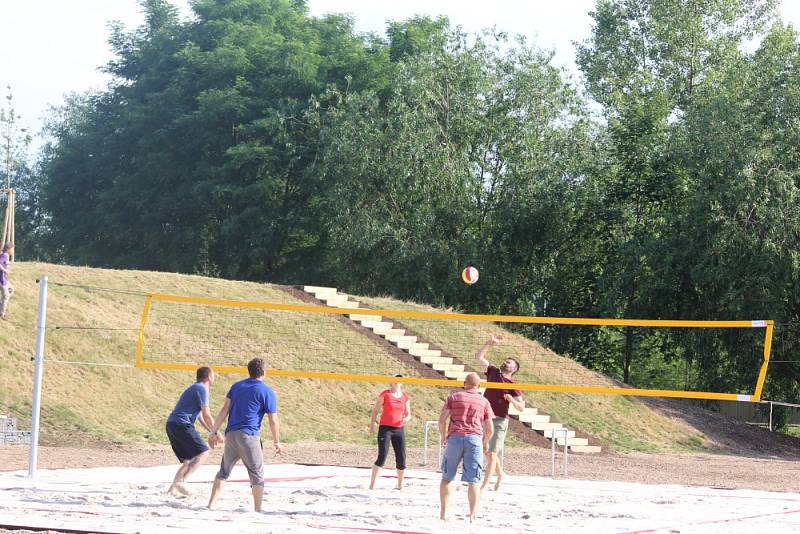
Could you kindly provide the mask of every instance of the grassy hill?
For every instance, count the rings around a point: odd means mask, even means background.
[[[123,271],[20,262],[13,264],[13,282],[17,290],[11,302],[8,320],[0,324],[0,412],[19,418],[25,428],[30,420],[37,297],[37,278],[47,275],[50,282],[42,404],[42,444],[78,444],[102,441],[126,444],[149,442],[166,443],[162,425],[181,391],[194,380],[192,373],[181,371],[140,370],[130,367],[134,359],[136,335],[144,300],[143,291],[251,301],[301,303],[275,286],[166,273]],[[528,393],[528,404],[537,406],[569,426],[583,430],[602,440],[607,450],[630,451],[688,452],[713,449],[713,442],[693,426],[637,399],[612,396]],[[360,444],[372,443],[366,432],[369,411],[377,393],[387,386],[381,384],[267,377],[278,395],[282,416],[284,441],[335,441]],[[324,319],[331,337],[319,338],[302,328],[266,323],[251,327],[246,319],[219,330],[232,332],[219,345],[241,359],[235,363],[243,367],[257,344],[270,344],[270,354],[282,354],[282,348],[292,347],[292,354],[312,345],[348,357],[332,358],[330,363],[336,371],[362,373],[373,367],[386,371],[393,368],[413,376],[414,371],[397,363],[379,347],[357,341],[361,334],[336,321]],[[431,322],[404,320],[410,327],[468,362],[486,337],[479,326],[464,325],[455,336]],[[408,429],[411,446],[420,444],[424,421],[437,419],[447,388],[407,387],[413,401],[414,417]],[[212,412],[216,412],[230,384],[242,375],[220,375],[212,391]],[[424,306],[388,299],[360,299],[374,308],[431,310]],[[521,380],[548,380],[548,371],[524,359]],[[174,324],[174,338],[190,338],[197,325],[189,321]],[[568,360],[571,373],[583,373],[594,382],[606,379]],[[302,358],[281,364],[303,366]],[[85,287],[110,288],[119,292],[90,290]],[[504,357],[502,345],[493,357]]]

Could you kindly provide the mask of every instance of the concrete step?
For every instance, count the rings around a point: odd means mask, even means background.
[[[567,430],[567,435],[571,443],[573,438],[575,438],[576,433],[572,430]],[[550,431],[543,431],[543,436],[548,439],[552,439]],[[559,431],[556,433],[557,439],[563,439],[564,435],[564,431]]]
[[[406,350],[428,350],[429,345],[428,343],[408,342],[402,341],[395,344],[400,348]]]
[[[454,371],[459,372],[464,370],[464,364],[440,363],[431,364],[434,370],[441,371]]]
[[[447,357],[435,356],[423,356],[418,359],[423,363],[430,365],[437,364],[450,364],[453,362],[452,358]]]
[[[370,323],[377,323],[381,322],[382,317],[378,315],[356,314],[349,314],[348,317],[352,320],[356,322],[363,323],[367,322]]]
[[[444,373],[446,377],[462,382],[469,373],[465,371],[445,371]]]
[[[388,328],[390,329],[378,329],[374,330],[375,333],[384,337],[395,335],[397,336],[401,336],[405,333],[405,329]]]
[[[349,301],[346,297],[342,299],[336,300],[326,301],[326,305],[332,307],[348,309],[359,309],[359,303],[355,301]]]
[[[550,416],[548,415],[528,414],[524,413],[517,416],[520,421],[528,423],[546,423],[550,422]]]
[[[588,445],[586,446],[569,446],[570,452],[581,453],[598,453],[602,452],[602,448],[599,446],[592,446]]]
[[[426,356],[431,357],[437,357],[441,356],[441,350],[419,349],[412,349],[408,351],[410,355],[422,357]]]
[[[567,442],[570,449],[575,446],[588,446],[589,443],[587,438],[577,438],[573,437],[568,439]],[[557,444],[563,446],[564,444],[564,440],[563,435],[556,439]]]
[[[318,294],[333,294],[337,293],[337,288],[317,286],[303,286],[303,291],[313,294],[317,295]]]
[[[559,429],[564,428],[561,423],[549,422],[535,422],[533,423],[525,423],[532,429],[545,432],[545,435],[549,436],[552,429]]]
[[[393,323],[390,327],[384,324],[380,324],[382,325],[377,325],[373,327],[368,327],[376,334],[384,336],[388,331],[393,330]]]
[[[387,341],[389,341],[395,344],[399,342],[404,342],[415,343],[417,340],[416,336],[396,335],[386,335],[385,337]]]
[[[392,322],[384,321],[363,321],[359,324],[365,328],[368,328],[373,331],[390,329],[394,326]]]
[[[339,307],[339,304],[342,303],[347,302],[348,298],[346,295],[334,294],[326,294],[317,298],[322,301],[328,306],[335,307]]]
[[[522,412],[516,409],[513,404],[509,404],[509,414],[514,415],[518,415],[521,413],[527,414],[534,415],[538,414],[538,409],[536,408],[526,406]]]

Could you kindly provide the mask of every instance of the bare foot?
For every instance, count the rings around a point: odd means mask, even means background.
[[[187,489],[183,483],[175,483],[177,484],[173,484],[173,487],[176,492],[184,496],[190,496],[191,492]]]
[[[167,494],[173,497],[178,498],[183,498],[187,496],[187,495],[179,491],[173,483],[167,491]]]
[[[494,488],[495,491],[498,491],[501,484],[503,478],[504,478],[502,474],[498,474]]]

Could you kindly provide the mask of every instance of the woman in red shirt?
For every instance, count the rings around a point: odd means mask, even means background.
[[[373,467],[369,489],[373,491],[378,475],[386,460],[390,442],[395,453],[397,474],[397,490],[402,489],[406,457],[406,449],[403,425],[411,418],[410,397],[402,389],[402,383],[393,383],[391,388],[380,393],[373,408],[370,421],[370,435],[374,435],[375,425],[379,425],[377,440],[378,446],[378,456]],[[377,418],[379,411],[381,412],[381,418]],[[399,374],[394,377],[403,377]]]

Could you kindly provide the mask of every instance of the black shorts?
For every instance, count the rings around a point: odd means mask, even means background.
[[[378,457],[375,462],[375,466],[383,467],[387,457],[390,443],[395,452],[396,468],[403,471],[406,467],[406,447],[403,427],[394,427],[380,424],[377,438],[378,446]]]
[[[173,450],[177,458],[182,462],[193,458],[209,450],[208,446],[203,440],[193,425],[169,422],[166,422],[166,432]]]

